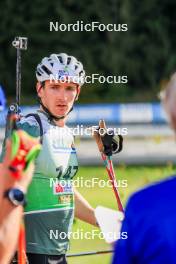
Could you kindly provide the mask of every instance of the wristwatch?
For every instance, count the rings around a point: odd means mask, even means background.
[[[8,199],[13,205],[17,206],[22,205],[20,206],[25,206],[26,204],[26,202],[25,193],[21,190],[17,188],[12,188],[7,190],[6,190],[4,194],[4,197]]]

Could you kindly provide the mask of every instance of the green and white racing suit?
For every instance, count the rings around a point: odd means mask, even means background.
[[[54,123],[49,121],[48,117],[44,112],[36,111],[40,118],[43,128],[42,149],[35,163],[35,170],[33,180],[29,187],[27,195],[27,206],[25,209],[25,224],[26,230],[27,252],[30,253],[54,255],[58,255],[65,254],[69,246],[69,239],[68,235],[72,228],[74,213],[74,200],[73,187],[71,181],[78,169],[78,164],[73,135],[68,127],[57,127]],[[33,116],[28,116],[21,119],[17,126],[35,137],[40,137],[40,127],[35,117]]]

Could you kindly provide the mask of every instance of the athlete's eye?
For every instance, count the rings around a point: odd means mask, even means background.
[[[50,89],[55,90],[57,90],[57,86],[50,86]]]
[[[76,91],[76,87],[70,86],[69,85],[66,89],[69,91]]]

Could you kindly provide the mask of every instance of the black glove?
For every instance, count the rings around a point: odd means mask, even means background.
[[[123,146],[123,137],[121,135],[117,135],[115,136],[113,131],[109,133],[109,130],[108,133],[107,133],[103,136],[101,136],[101,139],[104,147],[104,151],[103,151],[105,155],[110,156],[114,154],[116,154],[120,152],[122,150]]]
[[[104,120],[100,120],[99,125],[98,127],[94,127],[94,137],[97,143],[99,150],[105,154],[105,155],[110,156],[114,154],[118,153],[122,150],[123,146],[123,137],[120,135],[116,135],[114,134],[114,130],[107,129],[105,124]],[[105,133],[102,135],[101,136],[100,129],[104,129],[103,130]]]

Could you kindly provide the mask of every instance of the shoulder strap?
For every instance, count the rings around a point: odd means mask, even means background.
[[[39,125],[40,129],[40,142],[42,145],[43,141],[43,128],[40,116],[36,113],[30,113],[28,114],[24,117],[28,117],[33,116],[36,120]]]

